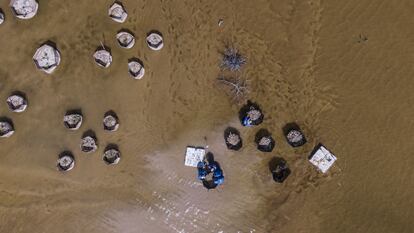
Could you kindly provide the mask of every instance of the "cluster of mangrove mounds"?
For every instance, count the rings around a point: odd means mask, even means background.
[[[75,159],[73,155],[70,151],[65,151],[58,155],[57,166],[58,170],[63,172],[66,171],[72,170],[75,164]]]
[[[257,104],[250,101],[248,101],[247,104],[242,107],[239,112],[239,118],[243,126],[249,126],[258,125],[262,123],[264,118],[264,114],[262,112],[260,108]]]
[[[51,42],[52,41],[48,41],[44,43],[38,48],[33,56],[33,60],[37,68],[45,72],[46,73],[51,74],[57,67],[60,64],[61,58],[60,52],[58,50],[55,43]]]
[[[304,145],[307,141],[299,126],[295,123],[288,123],[283,129],[283,131],[288,143],[293,147],[298,147]]]
[[[32,18],[37,14],[38,8],[38,4],[37,0],[11,0],[10,2],[10,6],[13,13],[17,18],[24,19],[28,19]]]
[[[226,47],[222,55],[223,55],[223,57],[220,66],[222,69],[226,69],[232,71],[240,71],[243,66],[244,65],[245,65],[247,61],[245,57],[239,53],[239,52],[236,48],[230,47]]]
[[[0,7],[0,26],[5,20],[5,15],[2,9]]]
[[[98,146],[97,139],[95,134],[92,130],[88,130],[83,134],[80,145],[81,151],[87,153],[91,153],[95,152],[98,148]]]
[[[133,47],[135,43],[135,38],[133,33],[126,29],[119,30],[116,36],[117,41],[120,47],[123,48],[129,49]]]
[[[97,48],[93,56],[95,61],[97,65],[104,68],[108,68],[111,65],[112,61],[112,57],[110,49],[102,45]]]
[[[12,120],[6,117],[0,117],[0,137],[2,137],[6,138],[12,136],[14,132],[14,128]]]
[[[239,150],[242,146],[242,140],[240,134],[238,130],[232,127],[228,127],[224,132],[224,137],[227,148],[233,150]]]
[[[269,163],[269,169],[272,174],[273,179],[274,181],[279,183],[283,183],[290,174],[291,172],[287,164],[286,160],[282,159],[284,158],[277,157],[275,157],[271,159]]]
[[[103,156],[103,161],[108,165],[117,164],[119,163],[121,154],[117,145],[113,144],[109,144],[105,149]]]
[[[125,9],[120,1],[115,1],[110,7],[108,11],[108,14],[110,18],[116,22],[121,23],[125,22],[125,19],[126,21],[128,15]]]
[[[255,139],[256,145],[257,143],[257,149],[263,152],[272,152],[275,146],[275,141],[268,130],[264,129],[260,129],[256,134]]]
[[[119,121],[118,117],[114,111],[110,110],[111,111],[106,112],[104,116],[103,123],[104,130],[109,131],[114,131],[118,130],[119,126]]]
[[[147,38],[146,39],[148,47],[153,50],[158,50],[162,49],[164,45],[163,38],[162,34],[158,31],[154,30],[152,31],[151,31],[147,34]]]
[[[82,124],[83,118],[83,116],[81,110],[77,109],[75,110],[71,110],[67,111],[64,117],[63,121],[66,128],[70,130],[76,130],[80,128]]]
[[[137,58],[130,58],[128,62],[128,69],[129,73],[132,77],[133,78],[137,80],[140,79],[142,79],[145,74],[145,69],[142,61]]]
[[[13,112],[21,112],[25,111],[28,105],[27,99],[24,94],[25,93],[19,92],[14,92],[13,94],[8,97],[6,101],[10,110]]]

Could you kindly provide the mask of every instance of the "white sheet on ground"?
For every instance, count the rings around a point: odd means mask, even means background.
[[[194,147],[188,146],[186,150],[185,161],[185,166],[196,167],[197,167],[198,162],[203,161],[204,159],[205,153],[205,149],[200,147]]]
[[[312,164],[316,166],[322,173],[326,173],[334,163],[337,159],[328,149],[321,145],[311,156],[311,157],[309,160]]]

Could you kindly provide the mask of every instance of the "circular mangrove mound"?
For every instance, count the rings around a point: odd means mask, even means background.
[[[285,179],[289,176],[291,172],[287,165],[287,162],[283,159],[278,159],[278,162],[277,160],[275,166],[272,170],[272,176],[274,181],[280,183],[284,182]]]
[[[79,113],[67,113],[64,117],[63,121],[66,128],[72,130],[76,130],[80,128],[82,124],[83,116]]]
[[[270,136],[264,136],[258,141],[257,146],[258,150],[262,151],[263,152],[271,152],[273,149],[275,145],[275,143],[274,139]]]
[[[47,42],[38,48],[33,56],[33,60],[37,68],[43,71],[48,74],[51,74],[57,67],[60,63],[61,59],[60,53],[56,48],[51,42]]]
[[[100,48],[95,52],[93,56],[95,61],[97,65],[104,68],[108,68],[112,62],[112,56],[109,50],[103,49],[105,48]]]
[[[14,133],[14,129],[12,121],[9,119],[4,118],[0,120],[0,137],[5,137],[3,138],[9,137]]]
[[[97,140],[96,137],[92,136],[84,136],[81,140],[80,147],[82,152],[89,153],[95,152],[98,148],[97,144]]]
[[[122,23],[126,20],[128,15],[125,9],[120,2],[116,1],[110,7],[108,11],[108,13],[109,17],[115,21],[115,22]]]
[[[288,131],[285,136],[289,144],[294,147],[298,147],[304,145],[306,142],[305,136],[303,134],[299,129],[292,129]]]
[[[13,13],[17,18],[24,19],[28,19],[32,18],[37,14],[38,8],[38,2],[35,0],[11,0],[10,5],[11,9]]]
[[[74,165],[75,165],[75,161],[74,157],[71,152],[65,151],[60,154],[58,159],[57,162],[57,166],[58,170],[64,172],[64,171],[68,171],[72,169],[73,169]]]
[[[128,49],[133,47],[135,43],[135,39],[133,34],[129,32],[125,31],[120,31],[116,36],[117,41],[120,47]]]
[[[258,125],[262,123],[264,118],[264,115],[258,105],[249,101],[248,102],[248,103],[241,108],[239,112],[239,117],[242,125],[245,126],[249,126]]]
[[[146,39],[148,47],[153,50],[158,50],[162,49],[164,45],[163,38],[161,33],[156,31],[153,31],[148,34]]]
[[[242,147],[242,140],[240,136],[240,133],[234,128],[233,128],[230,127],[225,130],[224,135],[225,142],[228,149],[237,151],[238,150]]]
[[[133,78],[139,80],[137,79],[142,79],[145,73],[145,70],[143,65],[142,62],[137,59],[135,60],[136,59],[129,61],[128,65],[129,73],[132,77]]]
[[[119,126],[119,121],[117,116],[114,112],[110,111],[111,112],[106,113],[104,117],[103,122],[104,130],[109,131],[114,131],[118,130]]]
[[[266,152],[270,152],[274,149],[275,145],[275,141],[268,130],[264,129],[261,129],[256,133],[255,138],[255,143],[257,144],[257,148],[259,151]]]
[[[118,164],[120,160],[120,151],[116,148],[112,148],[110,149],[106,149],[104,153],[103,158],[104,162],[109,165],[114,164]]]
[[[27,101],[23,95],[15,94],[10,96],[9,96],[6,101],[10,110],[14,112],[22,112],[26,110],[28,103],[27,105]]]

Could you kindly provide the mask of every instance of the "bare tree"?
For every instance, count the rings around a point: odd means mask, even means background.
[[[229,96],[229,97],[233,98],[230,100],[235,103],[239,104],[243,102],[247,99],[249,91],[250,91],[247,79],[242,78],[238,76],[233,78],[234,77],[228,77],[220,76],[217,80],[218,84],[220,84]]]

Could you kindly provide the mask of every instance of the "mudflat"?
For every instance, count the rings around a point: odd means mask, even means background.
[[[0,115],[13,119],[16,131],[12,137],[0,139],[0,232],[109,232],[233,232],[410,233],[414,228],[414,183],[413,130],[414,46],[414,2],[408,0],[392,1],[355,0],[345,1],[302,1],[262,0],[252,1],[122,0],[129,15],[124,24],[113,22],[107,14],[111,1],[50,1],[39,1],[39,13],[29,21],[14,18],[5,0],[0,5],[7,17],[0,29]],[[239,109],[217,85],[221,53],[227,44],[234,46],[247,57],[247,63],[239,75],[249,80],[250,90],[249,99],[259,104],[266,116],[262,125],[251,128],[242,127],[237,117]],[[207,146],[221,164],[226,178],[224,184],[215,190],[206,191],[196,177],[196,170],[184,166],[184,152],[187,145]],[[55,41],[63,60],[53,74],[48,75],[36,69],[32,57],[37,47],[47,40]],[[328,174],[322,175],[307,160],[308,154],[319,141],[328,147],[339,159]],[[298,123],[309,141],[305,146],[295,150],[287,144],[281,128],[290,121]],[[282,185],[273,182],[267,163],[275,156],[286,158],[292,172]],[[277,144],[272,153],[259,153],[254,144],[255,133],[261,128],[267,128],[272,134]],[[7,109],[6,99],[15,89],[27,94],[29,105],[24,113],[12,113]],[[67,131],[62,122],[66,110],[81,108],[84,115],[82,127],[77,131]],[[237,128],[242,135],[244,147],[239,151],[228,151],[222,133],[229,126]],[[108,69],[99,68],[91,57],[101,42],[112,49],[113,62]],[[99,147],[96,153],[82,154],[79,145],[82,133],[90,129],[96,131]],[[65,150],[73,151],[76,161],[76,167],[66,174],[56,170],[57,155]],[[118,143],[122,158],[118,165],[108,166],[101,160],[105,144]],[[161,51],[151,51],[145,43],[146,34],[153,29],[163,33],[165,45]],[[128,29],[136,35],[135,46],[128,51],[119,47],[115,37],[120,29]],[[145,67],[145,76],[140,80],[133,80],[128,73],[128,58],[141,58]],[[103,131],[102,118],[109,109],[115,111],[119,117],[120,126],[117,132]]]

